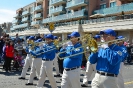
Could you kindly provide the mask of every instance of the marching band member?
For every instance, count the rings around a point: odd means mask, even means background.
[[[61,58],[65,57],[67,58],[64,58],[63,65],[64,69],[62,77],[61,88],[81,88],[80,81],[80,68],[82,61],[83,54],[82,51],[83,53],[83,48],[77,48],[82,46],[81,45],[79,42],[79,38],[77,38],[81,36],[80,35],[78,32],[73,32],[72,34],[71,32],[70,38],[71,36],[71,41],[73,45],[74,46],[68,46],[65,48],[63,48],[59,51],[63,52],[66,51],[66,52],[59,55]],[[73,56],[70,55],[72,55],[77,54],[79,53],[81,54]],[[66,56],[71,56],[69,57]]]
[[[119,88],[125,88],[124,84],[123,75],[122,76],[123,72],[124,67],[123,69],[124,63],[125,58],[126,60],[127,54],[127,49],[125,45],[124,47],[124,41],[120,40],[122,41],[119,41],[118,45],[122,48],[124,55],[124,59],[121,63],[120,68],[120,72],[118,76],[118,84]],[[125,37],[122,36],[118,36],[117,39],[121,39]]]
[[[93,72],[97,73],[96,72],[96,64],[92,64],[88,61],[90,60],[87,61],[86,71],[85,75],[83,79],[83,84],[81,86],[83,87],[87,87],[88,83],[89,80]],[[95,35],[93,38],[98,42],[100,42],[100,35]]]
[[[32,58],[30,52],[29,54],[29,49],[30,45],[28,43],[28,47],[25,48],[25,50],[27,54],[25,61],[25,62],[21,75],[22,76],[17,79],[25,79],[26,73],[29,67],[31,66],[32,62]],[[27,39],[30,41],[34,41],[34,36],[31,36]]]
[[[54,38],[52,34],[47,34],[45,37],[45,42],[46,40],[47,44],[45,44],[43,48],[40,52],[42,53],[42,63],[40,75],[39,80],[37,86],[37,88],[43,87],[46,76],[47,76],[49,80],[52,87],[53,88],[57,88],[56,82],[53,75],[53,61],[55,57],[56,52],[56,48],[54,44],[53,45],[53,40]]]
[[[121,60],[122,62],[124,58],[123,57],[123,53],[121,48],[115,44],[113,43],[115,42],[110,42],[109,44],[108,42],[108,47],[104,48],[100,48],[98,51],[99,52],[93,53],[93,51],[89,57],[89,60],[91,64],[93,64],[97,63],[96,67],[97,73],[96,73],[94,78],[93,79],[91,84],[92,88],[118,88],[117,81],[117,77],[119,73],[120,66]],[[99,31],[101,32],[99,33],[103,35],[103,40],[104,38],[105,42],[115,40],[115,38],[116,34],[114,30],[110,29],[107,29],[103,31]]]
[[[36,44],[33,50],[29,49],[30,54],[32,55],[34,59],[32,63],[31,70],[30,77],[28,81],[29,82],[25,84],[28,85],[33,85],[33,80],[36,72],[36,70],[39,77],[40,73],[40,70],[42,62],[42,55],[39,53],[37,52],[40,51],[39,41],[40,42],[43,40],[39,39],[35,41]]]
[[[59,70],[57,57],[58,55],[57,56],[58,50],[57,48],[56,50],[56,54],[53,62],[55,67],[56,73],[55,77],[60,77]],[[58,39],[58,37],[56,36],[54,36],[54,40]]]

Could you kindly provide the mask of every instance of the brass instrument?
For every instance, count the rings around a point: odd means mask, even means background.
[[[103,42],[101,42],[97,43],[99,47],[100,46],[104,44],[113,43],[111,42],[116,43],[120,43],[118,42],[123,41],[127,39],[125,38],[121,38],[123,39],[117,39],[109,41]]]
[[[53,42],[57,49],[59,49],[59,43],[58,39],[55,39]]]
[[[80,37],[79,37],[82,43],[82,46],[77,48],[83,48],[84,50],[84,52],[79,53],[69,56],[66,57],[70,57],[77,55],[82,54],[84,53],[87,60],[87,55],[86,54],[88,51],[87,52],[86,47],[89,47],[90,50],[89,51],[96,52],[98,50],[96,41],[95,41],[93,37],[92,38],[90,34],[85,34],[84,36]],[[58,52],[60,53],[58,55],[59,55],[66,52],[66,51],[62,52]],[[61,58],[58,56],[60,58],[58,59],[62,59],[67,58],[65,57]],[[69,51],[75,50],[73,49]],[[69,41],[70,41],[70,40],[69,39]]]
[[[112,42],[117,43],[120,41],[122,41],[126,39],[127,38],[120,39],[116,39],[111,41],[103,42],[96,42],[96,40],[89,34],[87,34],[81,37],[82,46],[77,48],[82,48],[86,51],[78,53],[73,55],[61,58],[58,56],[60,58],[58,59],[63,59],[77,55],[82,54],[88,52],[86,49],[86,47],[89,47],[89,51],[92,52],[96,53],[98,50],[98,46],[100,46],[104,44],[107,44]],[[59,55],[66,52],[66,51],[62,52],[60,52],[57,54]],[[74,50],[73,48],[71,51]],[[87,58],[86,54],[85,55]]]

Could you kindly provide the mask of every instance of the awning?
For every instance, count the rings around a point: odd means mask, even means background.
[[[93,14],[95,15],[91,15],[90,18],[95,18],[104,17],[106,15],[102,14]]]

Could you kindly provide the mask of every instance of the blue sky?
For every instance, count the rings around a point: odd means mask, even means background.
[[[37,0],[1,0],[0,5],[0,24],[4,22],[12,22],[14,15],[15,17],[16,11],[16,10],[29,4],[36,1]]]

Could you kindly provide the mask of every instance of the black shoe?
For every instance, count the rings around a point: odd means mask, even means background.
[[[33,83],[27,83],[24,85],[33,85]]]
[[[53,76],[55,77],[61,77],[61,75],[59,74],[57,75]]]
[[[38,78],[36,77],[34,77],[34,80],[38,80]]]
[[[83,84],[80,86],[85,87],[89,87],[87,85]]]
[[[25,79],[25,77],[20,77],[17,79]]]

